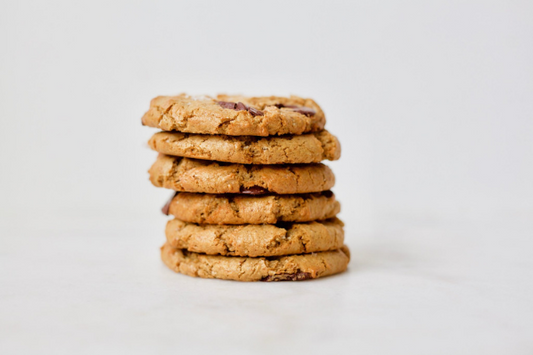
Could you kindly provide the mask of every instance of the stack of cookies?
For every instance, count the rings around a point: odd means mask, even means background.
[[[151,181],[155,186],[174,190],[175,194],[163,209],[164,214],[175,216],[166,226],[166,242],[161,249],[162,260],[171,270],[192,276],[247,281],[272,281],[313,279],[345,271],[349,261],[349,250],[344,244],[343,223],[335,217],[340,210],[340,205],[331,191],[335,181],[333,173],[321,160],[337,160],[340,156],[339,140],[324,129],[325,115],[313,100],[296,97],[251,97],[219,95],[215,97],[182,95],[153,98],[149,109],[142,119],[142,124],[164,130],[154,134],[149,141],[149,147],[160,153],[149,172]]]

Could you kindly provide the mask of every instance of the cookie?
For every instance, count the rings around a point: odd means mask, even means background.
[[[331,218],[340,212],[340,205],[331,191],[320,192],[321,193],[293,195],[236,195],[232,194],[226,195],[200,194],[196,193],[178,192],[164,208],[164,213],[173,215],[179,219],[189,223],[208,224],[274,224],[278,222],[306,222]]]
[[[213,255],[240,256],[275,256],[319,252],[339,249],[344,243],[343,223],[337,217],[326,221],[302,223],[285,223],[277,225],[268,224],[260,225],[222,225],[192,224],[176,219],[168,221],[165,232],[168,244],[177,249],[185,249],[189,251]]]
[[[310,134],[276,137],[233,136],[221,135],[202,135],[177,132],[159,132],[153,135],[148,144],[154,150],[164,154],[192,158],[244,164],[273,164],[316,163],[326,159],[331,160],[339,159],[341,151],[338,139],[327,131],[322,131]]]
[[[211,278],[244,281],[298,281],[319,278],[345,271],[350,259],[350,253],[346,246],[334,251],[320,252],[316,253],[273,257],[237,257],[201,254],[173,248],[167,242],[161,249],[161,256],[164,263],[174,271],[194,277]]]
[[[215,98],[204,96],[191,96],[182,94],[177,96],[160,96],[153,99],[148,110],[142,118],[143,125],[159,128],[166,131],[176,131],[189,133],[210,134],[221,134],[235,136],[245,135],[258,136],[297,134],[323,130],[325,123],[325,117],[323,111],[313,100],[292,96],[288,98],[284,97],[254,97],[219,95]]]
[[[332,171],[326,166],[320,163],[295,165],[251,165],[233,164],[168,156],[160,154],[149,171],[151,182],[156,186],[181,191],[211,193],[211,194],[232,193],[261,194],[269,192],[279,194],[295,194],[325,191],[331,189],[336,181]]]

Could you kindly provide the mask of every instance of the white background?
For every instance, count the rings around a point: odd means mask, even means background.
[[[143,352],[174,353],[204,350],[217,353],[338,352],[384,354],[531,354],[533,350],[533,69],[533,3],[526,1],[351,2],[347,1],[171,1],[167,2],[69,1],[1,1],[0,10],[0,349],[1,353],[127,353]],[[139,124],[151,97],[182,92],[194,94],[241,93],[248,95],[297,95],[314,98],[327,113],[327,128],[339,137],[343,148],[342,160],[329,164],[337,175],[336,194],[342,203],[347,243],[354,253],[349,272],[339,276],[304,283],[250,284],[188,278],[168,271],[157,258],[166,218],[158,211],[170,193],[150,186],[146,171],[156,156],[144,143],[154,131]]]

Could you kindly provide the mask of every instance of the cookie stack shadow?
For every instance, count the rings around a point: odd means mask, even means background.
[[[164,213],[173,217],[166,225],[166,242],[161,249],[162,260],[171,270],[191,276],[246,281],[260,281],[307,280],[339,273],[347,269],[350,253],[344,242],[343,224],[336,216],[341,207],[331,190],[335,181],[334,173],[320,161],[340,159],[340,145],[337,138],[324,129],[325,115],[313,100],[296,97],[251,97],[219,95],[215,98],[205,96],[195,97],[183,94],[176,96],[163,96],[153,99],[149,109],[142,119],[143,125],[159,128],[161,132],[155,133],[149,141],[149,147],[160,153],[149,171],[150,180],[155,186],[174,190],[175,194],[163,208]]]

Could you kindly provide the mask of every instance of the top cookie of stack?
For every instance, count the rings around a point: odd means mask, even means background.
[[[324,114],[318,105],[311,99],[305,99],[294,96],[288,98],[282,97],[253,97],[218,95],[216,99],[206,96],[191,96],[183,94],[176,96],[160,96],[153,99],[148,112],[143,116],[142,121],[144,125],[159,128],[165,131],[174,131],[203,134],[221,134],[235,136],[262,136],[292,134],[299,134],[323,130],[325,123]]]

